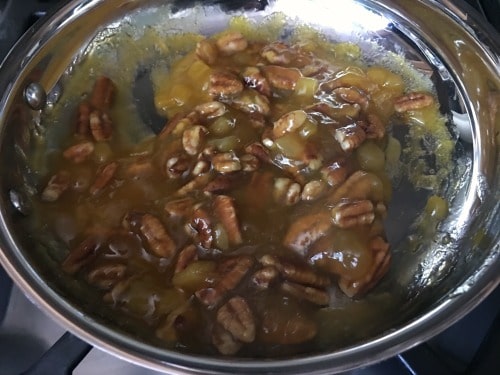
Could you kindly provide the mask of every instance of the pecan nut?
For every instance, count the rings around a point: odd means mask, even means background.
[[[243,343],[235,339],[231,334],[231,333],[226,330],[222,327],[216,323],[212,332],[212,342],[219,352],[224,355],[234,355],[240,350],[243,345]]]
[[[192,245],[188,245],[180,251],[177,260],[174,270],[175,275],[176,274],[184,270],[189,264],[198,259],[198,254],[196,246]]]
[[[261,52],[261,56],[267,60],[268,62],[272,64],[287,65],[291,63],[294,57],[294,53],[288,45],[282,42],[275,42],[267,45],[262,48]]]
[[[366,138],[366,134],[360,125],[356,123],[348,125],[339,128],[335,130],[334,136],[340,145],[342,149],[347,152],[352,151],[360,146],[364,142]]]
[[[192,162],[188,155],[184,153],[177,153],[170,157],[166,162],[166,173],[169,178],[176,179],[182,177],[184,177],[190,173]]]
[[[320,180],[312,180],[305,184],[302,191],[301,198],[302,200],[306,201],[310,201],[315,200],[322,196],[325,193],[326,189],[326,183]]]
[[[284,292],[293,296],[300,300],[305,300],[319,306],[328,306],[330,299],[329,294],[327,291],[317,288],[303,285],[296,283],[286,281],[281,284],[280,289]]]
[[[224,227],[227,233],[230,245],[240,245],[243,241],[237,216],[233,198],[223,195],[218,195],[214,201],[214,210],[216,215],[219,219]]]
[[[252,343],[255,339],[256,328],[254,318],[251,310],[246,301],[241,297],[235,296],[217,310],[216,321],[236,339],[242,342],[247,343]]]
[[[222,98],[233,97],[241,93],[244,89],[244,85],[238,77],[232,73],[223,71],[215,71],[210,75],[209,79],[209,83],[208,92],[211,97],[216,98]]]
[[[230,55],[245,50],[248,46],[248,42],[242,34],[238,32],[232,32],[221,36],[216,40],[216,45],[221,52],[227,55]]]
[[[87,101],[84,101],[79,104],[78,111],[77,121],[76,134],[80,135],[85,136],[89,135],[90,125],[90,113],[92,112],[92,108]]]
[[[216,101],[207,102],[196,106],[195,110],[202,118],[207,119],[213,119],[221,116],[225,114],[227,110],[225,105],[223,103]]]
[[[256,171],[259,167],[260,163],[259,159],[255,156],[251,154],[246,154],[242,156],[241,155],[240,161],[242,166],[242,170],[245,172],[252,172]]]
[[[183,147],[187,154],[193,156],[198,154],[201,150],[203,146],[205,135],[209,132],[206,128],[200,125],[195,125],[184,130],[182,137],[182,143]]]
[[[386,131],[385,126],[381,119],[377,115],[373,114],[367,114],[367,121],[360,122],[360,125],[366,134],[366,139],[375,139],[379,140],[384,138]]]
[[[235,108],[249,115],[254,118],[256,115],[260,115],[267,116],[270,112],[270,104],[269,99],[265,96],[250,88],[246,88],[241,94],[235,97],[231,101],[231,105]]]
[[[177,248],[175,243],[160,220],[152,214],[146,213],[131,212],[127,214],[123,220],[123,224],[125,229],[133,231],[141,235],[147,243],[149,248],[154,255],[163,258],[172,258],[175,254]]]
[[[261,269],[257,271],[252,275],[251,279],[253,283],[257,288],[262,290],[269,288],[272,283],[278,278],[280,274],[278,270],[273,266],[266,266]]]
[[[272,255],[267,254],[261,257],[259,261],[264,267],[272,267],[279,271],[283,278],[289,281],[309,286],[320,288],[326,287],[330,285],[330,279],[327,277],[319,274],[316,270],[305,264],[301,264],[299,263],[295,264],[289,261],[284,260]]]
[[[69,172],[64,171],[60,171],[51,177],[41,194],[41,199],[46,202],[53,202],[58,200],[61,196],[70,186],[71,181]]]
[[[271,86],[276,89],[289,91],[294,90],[297,82],[302,75],[299,69],[293,68],[288,68],[280,66],[274,65],[269,65],[262,68],[265,75]]]
[[[126,265],[117,263],[119,264],[112,264],[102,265],[94,269],[88,273],[87,277],[87,281],[101,289],[108,290],[115,286],[125,275],[126,269]]]
[[[89,188],[90,194],[95,195],[99,193],[110,183],[114,176],[118,167],[118,163],[114,162],[111,162],[98,171],[96,178],[94,182]]]
[[[183,198],[177,199],[167,202],[164,207],[165,211],[172,217],[186,217],[191,214],[193,210],[194,200],[190,197],[185,197]]]
[[[366,111],[369,105],[369,99],[367,94],[362,90],[355,87],[338,87],[333,90],[333,93],[339,97],[344,101],[351,104],[358,104],[362,110]]]
[[[197,243],[204,248],[208,249],[211,247],[214,240],[214,235],[212,227],[212,223],[210,218],[206,211],[202,208],[196,208],[193,213],[193,216],[190,223],[187,226],[188,231],[194,238]]]
[[[287,247],[301,255],[304,256],[310,245],[311,245],[325,234],[332,226],[331,217],[327,212],[320,212],[318,213],[310,214],[296,219],[290,226],[283,240],[283,244]]]
[[[232,152],[226,152],[224,153],[220,153],[213,156],[211,161],[214,168],[217,172],[224,174],[239,171],[242,169],[241,160]]]
[[[381,237],[376,237],[370,241],[370,250],[374,253],[372,266],[366,275],[360,279],[356,280],[348,280],[344,278],[340,278],[338,284],[341,290],[349,297],[358,297],[364,294],[374,287],[387,272],[389,269],[391,258],[391,254],[389,251],[389,244]]]
[[[269,83],[265,77],[257,67],[247,67],[242,74],[243,79],[247,87],[254,89],[259,92],[259,93],[268,97],[271,95],[271,87]]]
[[[228,259],[220,264],[216,272],[221,276],[219,278],[212,287],[201,289],[195,292],[195,294],[198,299],[202,303],[209,308],[212,308],[218,304],[227,293],[235,288],[243,279],[247,275],[254,263],[253,257],[243,255],[238,257]]]
[[[214,64],[217,59],[218,51],[216,46],[211,40],[204,39],[197,43],[195,52],[197,57],[204,62],[209,65]]]
[[[113,131],[113,125],[111,120],[107,114],[99,110],[95,110],[90,113],[89,118],[89,123],[90,131],[94,139],[98,142],[105,141],[111,139]]]
[[[295,132],[306,122],[307,118],[307,113],[303,110],[296,110],[291,112],[287,113],[282,116],[276,121],[274,122],[273,133],[274,137],[278,138],[286,134],[286,133]]]
[[[302,189],[300,185],[289,178],[283,177],[275,178],[274,185],[273,195],[276,202],[289,206],[291,206],[299,202],[301,195],[301,191]]]
[[[76,163],[80,163],[88,159],[88,158],[94,151],[95,147],[93,142],[86,141],[69,147],[63,152],[63,157]]]
[[[62,268],[66,273],[73,274],[77,272],[83,267],[92,262],[97,256],[102,244],[102,238],[96,235],[92,235],[83,240],[80,244],[71,250],[65,259],[62,264]]]
[[[434,98],[430,94],[419,92],[412,92],[396,99],[394,104],[394,108],[396,112],[404,112],[408,111],[421,109],[429,106],[434,103]]]
[[[101,76],[95,81],[93,89],[90,96],[90,103],[92,107],[102,111],[107,110],[112,106],[116,90],[116,86],[111,79],[105,76]]]
[[[262,144],[258,142],[254,142],[246,147],[245,150],[247,153],[256,157],[262,162],[265,163],[269,163],[271,162],[271,158],[268,149],[265,148]]]
[[[375,213],[373,203],[369,200],[362,200],[360,201],[355,201],[341,202],[332,208],[331,212],[333,224],[341,228],[352,228],[352,227],[370,224],[375,220]]]

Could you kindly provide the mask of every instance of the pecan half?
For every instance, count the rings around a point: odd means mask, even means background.
[[[268,254],[263,256],[259,260],[259,262],[266,267],[272,267],[279,271],[283,278],[290,281],[319,288],[323,288],[330,285],[330,279],[327,277],[319,274],[316,270],[305,264],[293,263],[277,257],[273,255]]]
[[[183,186],[177,191],[176,195],[181,196],[187,195],[189,193],[198,189],[200,189],[207,184],[210,179],[211,178],[209,174],[205,173],[206,174],[199,175],[187,183]]]
[[[363,143],[367,136],[361,126],[356,123],[353,124],[347,125],[339,128],[335,130],[334,137],[339,143],[342,149],[347,152],[352,151],[358,147]]]
[[[238,185],[238,180],[232,175],[218,175],[211,181],[207,184],[203,190],[204,192],[217,193],[221,193],[230,190]]]
[[[312,180],[305,184],[302,191],[301,198],[302,200],[307,201],[312,201],[317,199],[322,196],[325,192],[327,187],[326,183],[320,180]]]
[[[280,90],[294,90],[297,82],[302,75],[299,69],[293,68],[288,68],[280,66],[274,65],[269,65],[262,68],[262,69],[267,79],[273,88]]]
[[[175,275],[179,272],[183,271],[189,264],[198,259],[198,254],[196,246],[191,244],[182,249],[179,253],[176,264],[174,270]]]
[[[398,112],[404,112],[408,111],[421,109],[429,106],[434,103],[434,98],[430,94],[419,92],[412,92],[396,99],[394,105],[394,109]]]
[[[158,257],[171,258],[175,255],[177,248],[175,243],[168,233],[166,229],[159,219],[151,214],[147,213],[130,212],[125,217],[123,221],[124,227],[141,235],[146,241],[151,252]]]
[[[221,306],[217,312],[216,317],[217,322],[236,339],[245,343],[250,343],[254,341],[256,329],[253,314],[244,298],[239,296],[235,296],[222,306]]]
[[[391,254],[389,251],[389,244],[381,237],[376,237],[370,241],[370,250],[374,253],[372,266],[367,274],[362,278],[354,281],[340,278],[338,284],[341,290],[349,297],[358,297],[364,294],[374,287],[387,272],[389,268],[391,259]]]
[[[182,152],[172,155],[166,162],[165,169],[166,167],[166,173],[169,178],[175,179],[186,176],[190,173],[192,162],[189,156]]]
[[[230,32],[219,37],[216,41],[216,45],[221,52],[227,55],[229,55],[245,50],[248,46],[248,42],[242,34],[238,32]]]
[[[307,118],[307,113],[303,110],[296,110],[285,114],[278,119],[278,120],[274,122],[273,133],[274,137],[278,138],[286,134],[286,133],[295,132],[306,122]]]
[[[117,263],[118,264],[108,264],[97,267],[88,273],[87,277],[87,281],[91,284],[96,286],[101,289],[107,290],[113,287],[124,277],[126,270],[126,265]]]
[[[227,233],[230,245],[240,245],[243,241],[237,216],[233,198],[224,195],[220,195],[214,198],[214,210],[216,215],[219,219],[224,227]]]
[[[171,216],[176,217],[186,217],[191,214],[193,210],[194,200],[190,197],[186,197],[177,199],[167,202],[164,207],[165,211]]]
[[[227,152],[223,153],[220,153],[213,156],[211,161],[214,169],[218,172],[224,174],[233,172],[240,171],[242,168],[240,160],[233,152]]]
[[[197,43],[195,52],[197,57],[204,62],[209,65],[213,64],[217,61],[218,51],[217,46],[211,41],[207,39],[203,39]]]
[[[261,52],[261,56],[266,59],[269,63],[274,64],[287,65],[291,63],[294,57],[294,53],[288,45],[282,42],[275,42],[264,46]]]
[[[260,163],[259,159],[255,156],[251,154],[245,154],[240,157],[241,167],[242,165],[242,171],[247,172],[252,172],[256,171],[259,167]]]
[[[89,135],[90,127],[90,114],[92,111],[90,104],[86,101],[84,101],[79,104],[78,111],[77,122],[76,133],[80,135],[85,136]]]
[[[115,85],[111,79],[105,76],[101,76],[96,80],[92,91],[90,97],[90,103],[92,107],[98,109],[102,111],[107,110],[112,106],[116,90]]]
[[[300,185],[289,178],[283,177],[279,177],[274,180],[274,186],[273,195],[276,202],[289,206],[291,206],[299,202],[301,197],[301,191],[302,189]]]
[[[209,172],[211,167],[211,163],[209,161],[203,160],[198,160],[195,164],[191,172],[193,176],[198,176],[206,173]]]
[[[248,273],[255,262],[250,256],[243,255],[238,257],[228,259],[221,263],[217,269],[218,273],[220,277],[212,287],[202,289],[195,292],[196,297],[208,308],[212,308],[219,303],[226,293],[234,289]]]
[[[241,94],[235,97],[231,101],[231,105],[235,108],[247,114],[252,118],[256,115],[260,115],[267,116],[270,112],[270,104],[269,99],[265,96],[259,93],[255,90],[249,88],[245,88]]]
[[[118,167],[118,162],[111,162],[100,169],[97,174],[96,178],[94,182],[89,188],[90,194],[95,195],[101,192],[110,182],[113,178],[115,174]]]
[[[202,118],[207,119],[213,119],[219,117],[223,115],[227,112],[226,106],[222,103],[217,101],[208,102],[195,106],[195,110]]]
[[[261,269],[257,271],[252,275],[251,279],[254,285],[259,289],[267,289],[272,283],[278,279],[280,272],[273,266],[266,266]]]
[[[243,91],[244,85],[238,77],[232,73],[223,71],[215,71],[210,75],[209,79],[209,83],[208,92],[211,97],[216,98],[222,98],[233,97],[239,94]]]
[[[92,262],[97,256],[102,244],[102,238],[96,235],[92,235],[83,240],[80,244],[72,249],[71,250],[65,259],[62,264],[62,268],[66,273],[73,274],[77,272],[83,267]]]
[[[323,179],[332,187],[336,187],[343,183],[347,178],[348,172],[348,168],[344,164],[346,163],[342,160],[335,160],[328,165],[321,169],[321,174]]]
[[[208,214],[204,209],[200,208],[196,208],[193,213],[193,216],[190,223],[187,226],[191,235],[195,238],[195,240],[198,244],[206,249],[210,249],[214,240],[214,235],[212,227],[212,223]]]
[[[129,178],[137,180],[151,176],[155,173],[155,168],[149,158],[135,158],[133,162],[127,164],[123,167],[124,175]]]
[[[93,153],[95,148],[93,142],[87,142],[83,142],[69,147],[63,151],[64,158],[68,159],[76,163],[80,163],[88,159],[89,156]]]
[[[99,110],[95,110],[90,113],[89,118],[89,125],[91,133],[94,139],[98,142],[105,141],[111,139],[113,131],[113,125],[111,120],[107,114]]]
[[[65,171],[60,171],[51,177],[48,182],[41,194],[41,199],[46,202],[53,202],[58,200],[65,191],[69,188],[71,183],[70,174]]]
[[[220,325],[216,324],[212,332],[212,342],[219,352],[224,355],[231,355],[235,354],[240,350],[243,345],[243,343],[235,339],[231,334],[231,333],[226,330]]]
[[[311,214],[297,218],[290,226],[283,240],[283,244],[287,247],[301,255],[304,256],[309,246],[326,233],[332,226],[331,217],[327,212],[321,212],[317,213]]]
[[[158,139],[163,139],[167,138],[171,134],[181,134],[189,126],[193,125],[191,119],[187,118],[185,113],[179,112],[167,121],[167,122],[162,129],[158,135]]]
[[[182,143],[183,147],[187,154],[192,155],[197,155],[201,150],[204,144],[205,135],[209,132],[204,126],[199,125],[195,125],[184,130],[182,137]]]
[[[261,320],[260,332],[259,337],[266,343],[282,345],[291,345],[304,343],[314,338],[318,331],[318,327],[316,323],[303,315],[298,313],[296,314],[283,316],[283,314],[278,311],[271,311],[265,313]]]
[[[362,110],[366,110],[369,105],[369,99],[367,94],[362,90],[355,87],[338,87],[333,90],[333,93],[339,97],[344,101],[351,104],[358,104]]]
[[[258,158],[261,162],[265,163],[269,163],[271,162],[271,158],[268,149],[258,142],[255,142],[245,147],[245,151],[249,154],[250,154]]]
[[[286,281],[281,284],[280,289],[284,292],[293,296],[301,300],[305,300],[317,305],[322,306],[328,306],[330,298],[328,292],[317,288],[303,285],[296,283]]]
[[[349,177],[344,183],[334,190],[328,200],[328,204],[335,205],[344,200],[357,201],[368,199],[375,203],[382,202],[384,198],[384,187],[382,181],[375,174],[359,170],[350,175]]]
[[[359,201],[353,201],[341,202],[332,208],[331,212],[333,223],[340,228],[350,228],[367,224],[371,224],[375,218],[375,213],[373,203],[369,200],[363,200]]]
[[[254,89],[259,92],[259,93],[268,97],[271,95],[271,87],[269,83],[258,67],[247,67],[242,74],[243,79],[247,87]]]
[[[359,123],[362,128],[366,134],[366,139],[380,139],[384,138],[386,131],[385,125],[382,121],[377,115],[373,114],[367,114],[367,120]]]

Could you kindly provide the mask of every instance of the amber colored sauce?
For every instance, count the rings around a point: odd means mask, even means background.
[[[176,259],[164,259],[153,255],[142,237],[123,228],[122,219],[130,212],[147,212],[159,218],[179,249],[194,241],[186,231],[186,218],[168,217],[164,209],[166,203],[175,199],[176,192],[193,178],[190,174],[173,180],[165,175],[165,162],[174,152],[182,151],[182,143],[174,136],[161,139],[145,132],[132,101],[130,78],[100,67],[102,56],[96,53],[88,56],[68,87],[65,105],[73,111],[81,93],[91,91],[89,80],[77,80],[92,71],[90,76],[111,75],[117,87],[117,96],[110,114],[115,125],[115,133],[111,140],[96,144],[95,154],[78,164],[61,157],[61,151],[80,140],[74,135],[68,135],[46,158],[46,180],[59,171],[69,172],[72,185],[56,202],[35,202],[43,216],[39,225],[47,229],[71,250],[92,233],[105,233],[106,238],[94,260],[80,269],[75,277],[87,281],[91,270],[110,264],[125,264],[127,277],[122,288],[96,290],[109,305],[144,323],[144,335],[161,345],[173,346],[182,351],[215,354],[210,338],[215,312],[198,304],[192,294],[195,290],[213,286],[219,276],[215,270],[220,259],[244,253],[256,257],[271,253],[311,266],[320,274],[329,275],[334,283],[340,277],[355,280],[367,274],[374,258],[368,246],[372,226],[361,226],[349,229],[333,228],[314,244],[304,258],[284,246],[282,241],[290,226],[297,219],[312,212],[328,212],[331,207],[330,199],[335,189],[330,187],[327,193],[312,202],[301,202],[288,207],[273,198],[273,179],[291,176],[286,164],[299,165],[298,177],[304,181],[321,179],[321,173],[297,163],[277,148],[270,148],[271,164],[263,164],[254,173],[236,173],[237,184],[223,194],[234,198],[243,239],[242,244],[199,250],[201,260],[195,273],[185,279],[172,276]],[[335,287],[331,288],[331,306],[321,308],[298,300],[272,288],[256,292],[247,276],[233,292],[244,296],[258,318],[256,340],[242,348],[238,355],[264,357],[289,355],[345,345],[358,337],[386,328],[380,325],[397,299],[381,293],[358,301],[347,300]],[[176,114],[191,111],[195,106],[212,100],[207,91],[210,75],[216,69],[240,69],[265,63],[259,52],[264,42],[255,42],[253,49],[221,57],[211,67],[199,60],[193,52],[185,54],[167,69],[158,64],[153,73],[157,111],[165,116],[165,122]],[[327,72],[315,77],[321,83],[342,75],[349,76],[372,96],[370,109],[387,123],[393,114],[390,108],[393,100],[404,92],[403,78],[383,67],[367,67],[348,58],[356,48],[348,45],[340,45],[335,52],[337,59],[333,62],[331,50],[320,43],[309,40],[303,48],[317,51],[318,56],[332,64]],[[351,172],[361,168],[355,154],[344,153],[332,135],[335,129],[352,121],[342,103],[336,103],[339,116],[333,120],[317,114],[310,115],[316,126],[315,133],[306,138],[297,135],[297,141],[314,146],[325,162],[342,157]],[[262,130],[253,127],[248,115],[229,106],[225,116],[231,119],[233,127],[226,135],[207,134],[206,143],[219,145],[221,138],[230,136],[237,140],[230,149],[240,155],[248,144],[261,141]],[[271,99],[271,112],[265,118],[270,125],[284,114],[323,100],[335,101],[330,93],[320,92],[314,96],[302,97],[293,92],[276,93]],[[112,180],[99,194],[93,195],[88,192],[99,168],[113,160],[121,165]],[[286,332],[286,321],[306,320],[318,333],[304,343]],[[163,333],[164,345],[153,337],[166,318],[180,308],[183,312],[174,332]],[[126,169],[141,160],[151,161],[152,173],[130,177]],[[195,203],[210,210],[212,196],[196,190],[188,194]],[[382,170],[377,172],[384,188],[383,203],[389,203],[391,186],[388,176]],[[54,112],[47,117],[62,126],[73,127],[73,120]],[[200,37],[188,35],[181,50],[189,50]],[[386,138],[373,144],[384,153]],[[410,121],[416,121],[427,114],[413,114]],[[263,328],[259,322],[265,320],[275,322]],[[213,169],[206,173],[212,178],[218,174]],[[247,25],[236,22],[236,28],[244,29]],[[209,130],[215,119],[204,123]],[[180,36],[175,43],[183,44]],[[139,63],[132,60],[127,66]]]

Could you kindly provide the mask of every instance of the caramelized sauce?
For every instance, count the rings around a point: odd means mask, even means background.
[[[48,170],[46,180],[60,171],[67,171],[71,183],[55,202],[37,201],[38,212],[45,212],[38,225],[46,228],[70,249],[68,257],[91,235],[101,238],[93,251],[95,257],[77,270],[75,276],[94,286],[107,304],[144,324],[144,335],[158,344],[189,352],[216,354],[221,350],[214,335],[223,323],[217,319],[218,312],[231,296],[243,296],[252,311],[256,328],[255,340],[247,343],[234,342],[236,352],[242,356],[279,356],[307,352],[331,345],[343,345],[353,340],[344,332],[374,332],[384,328],[369,310],[380,310],[387,314],[398,298],[375,294],[359,301],[346,298],[336,286],[325,287],[297,281],[297,274],[325,276],[349,295],[361,298],[372,279],[380,270],[379,248],[372,244],[374,238],[384,239],[383,217],[391,196],[391,182],[385,167],[386,159],[398,159],[400,150],[388,133],[395,115],[393,102],[407,91],[404,78],[381,65],[368,66],[362,61],[359,48],[351,44],[332,45],[305,28],[295,38],[294,45],[279,45],[276,54],[287,53],[294,58],[283,67],[302,71],[292,90],[273,87],[272,95],[265,97],[270,110],[258,112],[260,95],[248,85],[237,98],[223,91],[214,98],[209,91],[216,71],[228,71],[240,81],[245,68],[280,65],[263,56],[262,51],[280,30],[279,16],[273,26],[260,33],[244,19],[234,18],[230,27],[249,39],[248,47],[229,54],[219,53],[215,63],[207,63],[192,50],[203,37],[196,35],[179,35],[161,40],[152,32],[145,33],[141,42],[154,45],[154,51],[126,55],[122,49],[132,42],[125,37],[117,40],[119,58],[127,68],[120,73],[105,66],[108,50],[97,47],[89,54],[75,72],[76,77],[108,75],[115,84],[116,94],[113,106],[108,111],[114,125],[113,137],[108,141],[95,143],[93,154],[80,163],[61,157],[62,150],[83,140],[81,136],[72,134],[73,121],[61,113],[74,111],[82,93],[84,99],[92,89],[89,80],[69,79],[63,109],[47,114],[45,119],[65,128],[59,135],[60,144],[51,147],[41,170]],[[179,118],[188,122],[185,128],[178,125],[158,136],[149,134],[139,118],[131,90],[133,73],[145,58],[157,60],[151,73],[155,91],[155,106],[166,122]],[[367,123],[369,115],[377,116],[384,125],[384,136],[360,141],[350,148],[339,141],[338,129]],[[422,125],[411,131],[416,140],[423,134],[445,132],[437,106],[407,112],[401,118],[412,125]],[[176,246],[176,255],[170,258],[157,256],[151,250],[153,241],[159,240],[160,232],[144,229],[155,226],[141,221],[127,227],[123,219],[132,213],[143,218],[145,213],[157,219]],[[355,204],[370,201],[369,221],[345,227],[328,215],[344,203]],[[330,306],[317,306],[305,297],[283,293],[282,283],[292,283],[330,294]],[[269,255],[277,256],[279,276],[261,290],[252,282],[252,275],[263,267],[262,258]],[[285,115],[298,110],[307,110],[307,120],[281,136],[267,135]],[[204,126],[202,144],[194,156],[187,157],[186,171],[176,164],[186,156],[186,130],[198,125]],[[88,191],[103,166],[116,161],[119,166],[109,183],[96,195]],[[224,264],[248,255],[254,260],[234,286],[226,278],[235,270]],[[215,99],[225,104],[223,115],[189,117],[197,107]],[[214,198],[224,194],[232,203],[238,221],[216,215]],[[324,86],[336,81],[341,88],[352,87],[368,99],[368,106],[351,98],[345,98]],[[326,190],[310,197],[292,197],[292,184],[298,185],[300,190],[310,181],[319,181]],[[242,167],[249,144],[263,144],[268,162],[261,154],[248,159],[259,165],[254,169]],[[181,250],[193,243],[197,248],[196,258],[176,272]],[[437,168],[446,168],[452,145],[450,140],[436,149]],[[221,174],[212,156],[229,153],[234,172]],[[295,237],[307,236],[308,246],[301,240],[286,244],[283,238],[294,237],[293,227],[302,221],[304,230]],[[201,292],[224,294],[214,307],[205,307]],[[307,217],[319,213],[326,215],[325,231],[307,222]],[[183,212],[177,215],[168,212],[165,206],[187,198]],[[222,175],[226,177],[220,190],[208,193],[204,188]],[[233,243],[228,220],[240,228],[242,240]],[[337,183],[324,169],[331,165],[330,172],[338,167],[346,175]],[[210,168],[196,175],[192,173],[198,161],[206,161]],[[364,176],[352,187],[346,186],[357,171]],[[322,66],[307,77],[303,72],[314,64]],[[328,103],[327,111],[312,108],[316,103]],[[125,267],[124,275],[113,274],[117,265]],[[195,180],[201,183],[184,193],[184,188]],[[179,175],[173,178],[167,173],[174,165]],[[278,180],[288,185],[289,190],[279,191]],[[269,82],[274,78],[262,74]]]

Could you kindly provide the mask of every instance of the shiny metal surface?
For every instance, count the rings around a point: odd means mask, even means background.
[[[29,107],[34,110],[41,110],[45,106],[47,97],[45,92],[42,86],[35,82],[31,82],[25,89],[24,94],[25,100]]]
[[[2,163],[0,227],[0,261],[19,287],[45,310],[71,331],[91,343],[117,356],[153,369],[170,373],[329,373],[354,368],[391,356],[426,340],[444,329],[472,309],[500,283],[500,205],[499,201],[500,169],[499,135],[500,125],[500,38],[490,30],[486,30],[452,1],[401,0],[397,1],[339,0],[326,2],[318,0],[273,1],[263,10],[229,10],[209,2],[193,7],[193,2],[165,1],[87,0],[73,2],[63,7],[38,29],[30,30],[3,63],[0,73],[0,85],[3,95],[0,102],[0,152]],[[197,357],[160,349],[141,341],[96,315],[77,296],[69,294],[63,283],[31,249],[36,247],[36,236],[27,232],[23,223],[30,210],[19,210],[19,202],[36,193],[39,173],[30,168],[28,160],[36,142],[51,131],[40,124],[40,112],[29,108],[24,101],[24,87],[36,79],[49,97],[59,98],[62,76],[68,77],[85,56],[86,48],[97,34],[112,36],[121,25],[133,25],[139,30],[143,25],[160,24],[173,31],[190,31],[210,34],[225,28],[230,17],[241,13],[257,21],[276,11],[284,13],[291,20],[313,26],[333,40],[355,42],[375,58],[381,53],[392,52],[408,60],[425,75],[432,75],[441,103],[460,123],[456,124],[461,137],[457,145],[454,168],[442,192],[451,203],[450,215],[433,238],[426,238],[417,251],[408,251],[408,238],[413,232],[418,202],[405,191],[397,192],[389,212],[389,238],[394,249],[394,263],[387,280],[408,295],[408,303],[401,307],[401,321],[355,345],[326,352],[282,360],[258,361]],[[391,219],[391,211],[408,213],[407,217]]]

